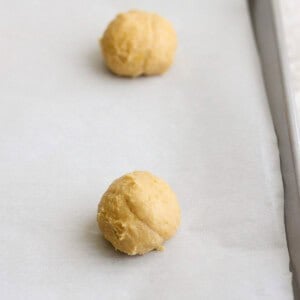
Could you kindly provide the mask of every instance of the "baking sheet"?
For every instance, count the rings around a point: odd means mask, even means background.
[[[290,79],[288,65],[286,60],[285,43],[285,37],[282,31],[281,16],[280,6],[278,1],[266,1],[250,0],[249,2],[251,15],[259,54],[263,71],[264,79],[274,126],[278,141],[278,145],[280,153],[281,169],[284,188],[284,200],[285,222],[287,241],[290,257],[290,268],[293,274],[293,283],[294,299],[299,299],[300,241],[300,221],[299,217],[300,213],[299,190],[299,131],[299,122],[293,93],[290,84]]]
[[[276,138],[265,93],[246,3],[240,0],[186,1],[163,2],[159,1],[123,1],[119,3],[108,1],[65,2],[55,1],[31,2],[12,1],[4,4],[0,12],[0,42],[1,46],[0,93],[1,109],[0,114],[0,207],[0,288],[2,296],[7,299],[183,299],[292,299],[291,277],[283,221],[283,192]],[[182,225],[176,237],[168,242],[164,252],[154,252],[142,257],[127,257],[116,252],[101,238],[95,219],[98,199],[113,179],[135,169],[149,170],[167,180],[177,193],[182,209]],[[158,12],[172,21],[179,35],[179,46],[174,67],[165,76],[132,80],[114,77],[102,67],[96,40],[115,13],[132,8],[145,9]]]

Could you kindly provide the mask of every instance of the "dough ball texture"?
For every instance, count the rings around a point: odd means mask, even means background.
[[[121,76],[125,76],[134,77],[142,75],[152,75],[164,73],[172,64],[177,44],[176,33],[170,22],[158,15],[141,11],[128,11],[130,12],[120,14],[109,24],[100,42],[105,62],[109,69],[114,73]]]
[[[130,255],[143,254],[153,250],[163,250],[162,244],[174,235],[180,223],[180,209],[177,201],[176,196],[167,183],[148,172],[136,171],[135,172],[127,174],[114,181],[102,197],[98,207],[97,221],[104,236],[118,250]]]

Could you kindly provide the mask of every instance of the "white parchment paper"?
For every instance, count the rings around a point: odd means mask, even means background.
[[[276,138],[271,120],[245,1],[240,0],[106,1],[100,0],[76,1],[29,1],[14,0],[1,3],[0,13],[0,269],[0,290],[2,299],[246,299],[292,299],[291,280],[283,219],[283,191]],[[168,181],[177,194],[182,208],[182,225],[177,235],[167,243],[165,252],[153,252],[141,257],[127,257],[116,252],[101,237],[96,224],[96,211],[99,198],[111,181],[125,173],[137,169],[150,171]],[[114,77],[103,67],[97,44],[97,39],[115,14],[133,8],[145,9],[158,12],[172,21],[178,33],[179,45],[175,65],[163,76],[131,80]]]

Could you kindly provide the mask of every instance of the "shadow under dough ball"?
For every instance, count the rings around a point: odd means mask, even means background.
[[[158,15],[141,11],[128,11],[130,12],[120,14],[109,24],[100,42],[104,59],[107,66],[113,73],[121,76],[136,77],[142,75],[154,75],[164,73],[172,64],[177,44],[177,40],[176,33],[170,22]]]
[[[144,254],[152,250],[163,250],[163,243],[174,235],[180,223],[180,209],[177,201],[176,196],[167,183],[148,172],[136,171],[135,172],[127,174],[114,181],[102,197],[98,207],[97,221],[104,236],[116,249],[129,255]]]

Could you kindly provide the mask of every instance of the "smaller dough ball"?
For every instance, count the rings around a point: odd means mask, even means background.
[[[113,182],[103,196],[99,204],[97,217],[98,225],[104,236],[118,250],[130,255],[143,254],[155,249],[162,250],[163,243],[174,235],[180,223],[180,209],[177,201],[176,196],[167,183],[148,172],[136,171],[125,175]]]
[[[119,14],[108,26],[100,42],[105,62],[108,68],[114,73],[121,76],[125,76],[134,77],[142,75],[152,75],[164,73],[172,64],[177,44],[176,34],[170,22],[158,15],[141,11],[130,11],[126,13]]]

